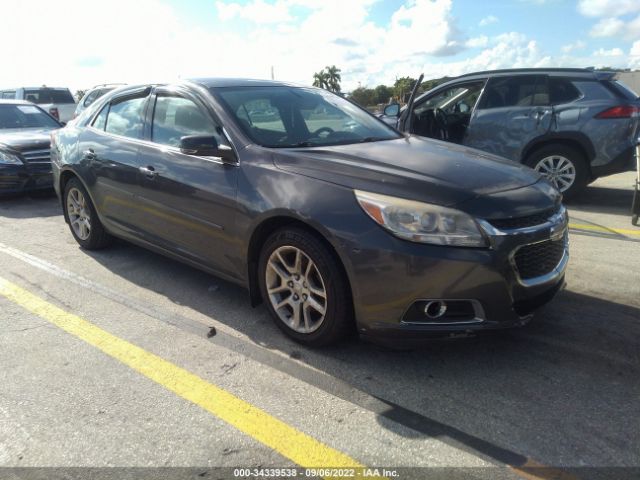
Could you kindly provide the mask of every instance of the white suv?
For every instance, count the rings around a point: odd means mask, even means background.
[[[38,105],[44,110],[61,122],[65,123],[72,119],[76,106],[74,98],[69,89],[65,88],[44,87],[22,87],[10,89],[0,90],[0,99],[7,99],[25,100]]]

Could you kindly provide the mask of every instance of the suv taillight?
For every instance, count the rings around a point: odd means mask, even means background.
[[[50,116],[51,115],[58,120],[59,120],[59,115],[58,108],[53,107],[49,109]]]
[[[620,106],[612,107],[596,115],[595,118],[602,119],[609,119],[630,118],[636,116],[640,112],[640,108],[635,106],[629,105],[622,105]]]

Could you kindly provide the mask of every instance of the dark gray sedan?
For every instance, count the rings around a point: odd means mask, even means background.
[[[532,170],[477,150],[400,133],[343,98],[319,89],[266,81],[222,79],[199,79],[178,84],[130,86],[105,95],[87,109],[74,124],[54,134],[52,146],[54,180],[72,235],[85,250],[106,247],[115,235],[247,287],[254,305],[264,301],[279,327],[292,338],[309,345],[325,345],[336,341],[353,331],[380,342],[394,343],[438,335],[518,326],[527,322],[536,308],[550,300],[563,285],[567,259],[567,216],[558,191]]]

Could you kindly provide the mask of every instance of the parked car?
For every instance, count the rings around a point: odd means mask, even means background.
[[[172,85],[126,87],[102,96],[72,123],[52,136],[54,181],[72,236],[85,250],[106,247],[115,235],[247,287],[254,306],[263,300],[278,326],[295,340],[311,345],[331,344],[355,329],[363,336],[382,342],[404,342],[435,334],[521,326],[563,286],[568,257],[566,212],[559,192],[535,171],[477,150],[399,133],[367,112],[332,92],[277,82],[224,79],[200,79]],[[309,128],[304,113],[322,106],[335,113]],[[250,112],[267,103],[277,119],[253,118]],[[349,130],[339,129],[352,121]]]
[[[77,105],[74,113],[73,118],[75,118],[90,105],[99,98],[105,94],[125,84],[101,84],[103,85],[98,85],[86,91],[84,95],[80,100]]]
[[[52,116],[61,122],[65,123],[72,119],[76,106],[73,96],[68,88],[55,88],[43,86],[44,87],[23,87],[10,89],[0,90],[0,99],[9,99],[24,100],[38,105]]]
[[[477,148],[529,166],[549,178],[567,198],[573,196],[589,183],[600,177],[633,169],[633,150],[640,131],[639,124],[640,102],[637,95],[615,80],[615,73],[599,72],[588,69],[515,69],[473,73],[453,79],[423,94],[415,100],[412,118],[406,119],[406,108],[401,117],[399,105],[390,105],[385,110],[384,121],[412,133]]]
[[[38,106],[25,101],[0,99],[0,195],[13,194],[34,190],[53,189],[50,156],[50,136],[52,131],[63,127],[60,123]]]

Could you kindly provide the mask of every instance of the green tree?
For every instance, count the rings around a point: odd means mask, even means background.
[[[402,77],[395,80],[394,87],[393,86],[394,95],[400,102],[404,102],[408,101],[411,92],[415,84],[416,79],[409,77]]]
[[[365,107],[376,105],[378,103],[377,100],[376,92],[374,89],[370,89],[363,87],[359,87],[352,91],[350,95],[351,100],[359,104],[360,106]]]
[[[75,95],[77,103],[78,102],[83,98],[87,90],[86,90],[78,89],[80,90],[76,90]]]
[[[341,70],[334,65],[325,67],[324,71],[326,71],[328,88],[334,92],[340,92],[341,90],[340,81],[341,83]]]
[[[327,72],[323,69],[319,72],[314,73],[313,78],[313,86],[325,89],[328,89],[329,86],[328,81],[328,76]]]
[[[385,104],[389,103],[390,98],[394,96],[394,92],[392,88],[382,84],[375,87],[375,92],[376,104]]]

